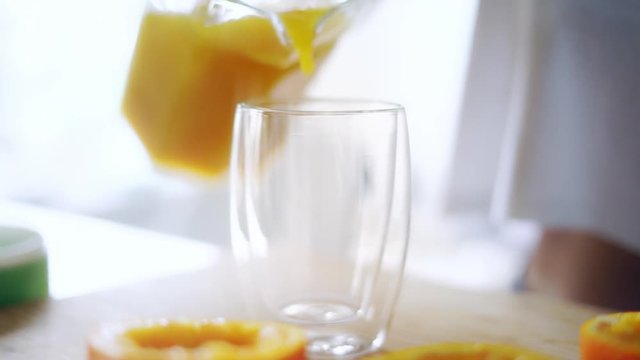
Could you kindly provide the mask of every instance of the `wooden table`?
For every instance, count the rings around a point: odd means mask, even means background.
[[[85,359],[85,340],[88,333],[100,323],[144,317],[218,317],[243,318],[246,313],[241,301],[235,273],[230,257],[224,250],[211,248],[211,265],[202,269],[170,275],[164,272],[160,278],[143,280],[116,288],[58,300],[53,299],[39,304],[29,304],[0,310],[0,360],[42,360]],[[387,347],[394,348],[444,341],[475,341],[509,343],[525,346],[565,359],[578,359],[577,337],[579,324],[598,313],[597,309],[532,294],[482,293],[458,290],[435,286],[410,274],[406,277]],[[147,250],[130,256],[154,256]],[[122,236],[134,230],[122,227]],[[182,242],[174,238],[176,249],[180,249]],[[120,265],[114,260],[111,267],[116,268]],[[85,224],[93,221],[85,218]]]

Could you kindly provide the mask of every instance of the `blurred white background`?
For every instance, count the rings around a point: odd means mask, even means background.
[[[222,244],[227,242],[227,212],[226,179],[221,179],[215,184],[206,184],[174,174],[165,174],[154,168],[136,137],[120,113],[120,103],[130,59],[146,0],[117,0],[102,2],[84,0],[32,1],[0,0],[0,197],[109,219],[141,227]],[[369,97],[399,102],[407,107],[411,141],[414,193],[413,240],[414,269],[438,281],[473,287],[507,287],[517,275],[522,259],[521,243],[513,242],[514,234],[472,217],[445,221],[440,211],[440,199],[445,185],[474,26],[477,0],[380,0],[367,16],[346,34],[309,90],[310,95]],[[526,232],[516,232],[515,238],[529,236]]]

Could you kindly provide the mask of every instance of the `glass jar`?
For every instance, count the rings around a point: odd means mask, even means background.
[[[267,1],[203,0],[180,0],[168,1],[152,0],[142,20],[123,101],[123,112],[155,163],[165,167],[176,168],[207,176],[216,176],[225,172],[228,166],[233,119],[236,103],[253,98],[278,97],[292,98],[301,95],[312,76],[334,46],[339,36],[346,28],[362,0]]]

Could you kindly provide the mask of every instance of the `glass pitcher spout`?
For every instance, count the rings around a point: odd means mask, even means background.
[[[281,43],[285,46],[294,50],[297,55],[300,67],[305,74],[310,75],[315,70],[314,49],[326,44],[336,39],[339,34],[344,31],[349,23],[357,4],[363,1],[353,0],[321,0],[293,1],[271,0],[201,0],[194,8],[194,15],[200,17],[204,23],[211,25],[233,20],[237,20],[247,16],[258,16],[269,20]]]

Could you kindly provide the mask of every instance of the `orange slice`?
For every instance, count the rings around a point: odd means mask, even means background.
[[[368,360],[517,360],[549,360],[553,358],[524,349],[506,345],[496,344],[472,343],[443,343],[438,344],[415,347],[372,356],[365,358]]]
[[[148,322],[129,324],[113,324],[104,326],[90,337],[88,346],[89,360],[236,360],[303,360],[306,341],[303,330],[286,324],[217,320],[195,321],[174,321],[160,320]]]
[[[586,322],[581,326],[580,333],[580,346],[582,359],[587,360],[599,360],[603,359],[612,360],[640,360],[640,312],[628,312],[603,315],[598,316]]]

